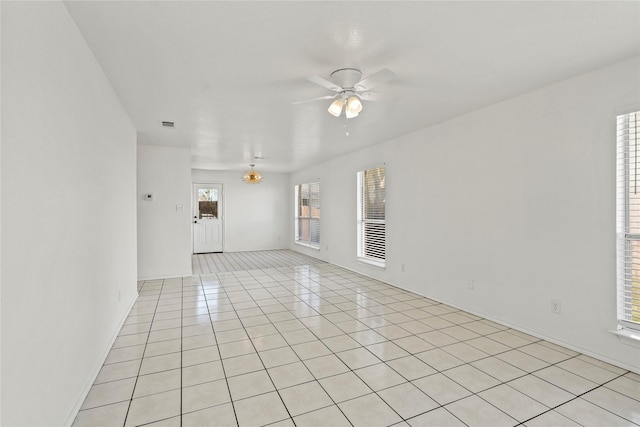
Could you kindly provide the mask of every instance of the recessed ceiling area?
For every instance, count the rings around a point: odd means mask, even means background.
[[[182,1],[176,2],[66,1],[66,7],[97,58],[137,130],[139,144],[190,148],[193,168],[243,170],[253,161],[262,172],[291,172],[325,160],[403,135],[640,53],[640,2],[254,2]],[[386,68],[398,77],[374,89],[385,94],[385,101],[365,103],[359,116],[350,120],[329,115],[327,100],[300,104],[293,102],[327,95],[329,91],[306,80],[315,74],[328,80],[333,70],[356,67],[365,77]],[[176,122],[173,128],[162,127],[162,121]]]

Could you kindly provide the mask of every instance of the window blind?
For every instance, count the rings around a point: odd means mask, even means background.
[[[363,260],[384,267],[386,255],[386,185],[385,167],[383,166],[358,172],[358,200],[357,213],[358,227],[357,256]]]
[[[295,189],[296,195],[295,207],[296,211],[295,219],[296,237],[296,242],[308,245],[309,246],[319,248],[320,240],[320,182],[296,185]]]
[[[618,116],[617,121],[617,213],[616,217],[617,247],[617,283],[618,319],[622,326],[640,330],[640,150],[640,137],[639,133],[640,111]]]

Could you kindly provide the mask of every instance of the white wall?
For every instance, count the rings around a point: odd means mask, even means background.
[[[0,242],[2,242],[2,221],[1,217],[2,207],[1,209],[2,203],[1,191],[2,185],[2,134],[1,130],[2,118],[2,102],[0,102]],[[2,271],[1,267],[2,263],[2,253],[1,249],[2,245],[0,243],[0,334],[2,330],[2,302],[1,298],[2,290]],[[2,388],[1,384],[2,372],[2,340],[0,335],[0,424],[2,421]],[[2,56],[0,53],[0,101],[2,98],[2,83],[1,85],[2,77]],[[1,29],[2,15],[2,7],[0,4],[0,46],[2,46],[2,33]]]
[[[292,223],[288,221],[288,215],[293,209],[289,203],[288,174],[269,173],[263,174],[264,178],[262,183],[255,185],[246,184],[242,180],[242,171],[214,171],[193,169],[192,174],[193,183],[222,183],[224,195],[224,251],[228,252],[279,249],[287,248],[292,235]]]
[[[136,287],[135,152],[136,133],[104,74],[61,2],[2,2],[2,131],[1,178],[2,210],[1,214],[2,350],[2,426],[69,425],[81,404],[137,294]]]
[[[292,174],[290,185],[316,177],[321,177],[321,258],[566,345],[640,372],[640,350],[620,343],[609,331],[616,327],[615,212],[615,115],[640,108],[640,59],[634,58],[524,95],[420,131]],[[387,269],[381,270],[358,263],[355,256],[356,216],[355,188],[356,171],[384,162],[387,166]],[[562,315],[550,313],[550,300],[562,301]],[[476,289],[466,289],[472,279]],[[300,249],[290,241],[291,249]]]
[[[189,276],[192,272],[191,261],[192,248],[191,243],[190,209],[191,197],[191,182],[190,149],[154,146],[138,145],[137,175],[138,233],[138,278],[143,279]],[[144,199],[144,194],[153,194],[153,200],[149,201]]]

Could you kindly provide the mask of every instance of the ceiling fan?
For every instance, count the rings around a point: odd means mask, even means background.
[[[362,105],[361,101],[378,101],[383,99],[382,93],[376,92],[370,92],[370,89],[394,79],[398,76],[388,69],[383,69],[363,79],[361,70],[353,68],[342,68],[331,73],[330,80],[325,79],[319,76],[311,76],[306,79],[312,82],[337,93],[330,95],[294,102],[292,103],[296,105],[321,100],[330,99],[334,99],[327,111],[334,116],[339,117],[344,109],[346,119],[357,117],[362,110]]]

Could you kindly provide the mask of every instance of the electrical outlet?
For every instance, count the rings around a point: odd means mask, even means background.
[[[559,300],[551,300],[551,312],[555,314],[561,314],[561,301]]]
[[[468,282],[467,287],[469,290],[473,290],[474,288],[474,281],[472,280]]]
[[[405,272],[405,264],[401,264],[401,272]]]

